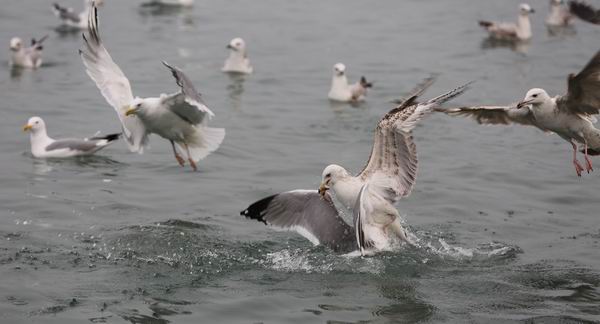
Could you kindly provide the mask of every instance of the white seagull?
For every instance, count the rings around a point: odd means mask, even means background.
[[[417,169],[416,147],[412,138],[412,130],[421,119],[439,105],[463,93],[468,86],[464,85],[447,93],[423,103],[416,103],[418,93],[405,100],[401,105],[388,112],[379,122],[374,132],[374,140],[370,157],[368,163],[358,175],[353,176],[345,169],[338,165],[328,165],[322,173],[322,180],[319,190],[296,190],[281,193],[256,201],[240,214],[278,228],[296,231],[314,244],[323,244],[337,251],[350,251],[358,249],[363,255],[389,248],[392,240],[397,239],[412,244],[400,222],[400,216],[393,204],[402,198],[409,195],[415,182]],[[353,209],[354,217],[353,226],[346,223],[332,202],[329,191],[333,191],[340,204],[349,209]]]
[[[42,43],[48,37],[47,35],[38,40],[32,38],[31,45],[32,46],[26,47],[23,45],[23,41],[17,37],[12,38],[10,42],[10,50],[11,52],[9,64],[13,66],[28,68],[39,68],[42,63],[42,52],[43,48]]]
[[[148,135],[154,133],[170,141],[176,159],[180,165],[184,166],[185,160],[181,157],[180,152],[184,151],[192,168],[196,170],[196,163],[219,147],[225,136],[225,130],[221,128],[212,128],[207,126],[208,120],[214,116],[213,112],[203,103],[201,96],[195,89],[191,81],[182,71],[163,62],[166,67],[170,69],[181,90],[170,95],[162,94],[158,97],[142,98],[134,97],[129,81],[119,67],[112,59],[99,37],[98,26],[97,8],[92,6],[89,16],[88,38],[84,35],[86,48],[80,52],[87,73],[97,86],[108,103],[115,109],[122,124],[124,134],[131,151],[142,153],[148,141]]]
[[[76,13],[73,8],[69,7],[64,7],[57,3],[53,3],[53,11],[55,14],[61,21],[64,26],[75,29],[87,29],[88,23],[87,16],[91,6],[92,2],[94,2],[96,6],[101,6],[104,1],[102,0],[83,0],[84,4],[84,8],[82,12]]]
[[[500,23],[488,21],[479,21],[479,25],[486,29],[492,39],[512,41],[523,41],[528,40],[532,37],[531,22],[530,24],[529,14],[536,12],[529,5],[524,3],[520,5],[520,12],[516,23]]]
[[[579,18],[583,20],[593,24],[600,25],[600,9],[597,9],[586,3],[582,1],[570,1],[569,5],[570,7],[570,11]]]
[[[238,37],[231,40],[227,47],[230,51],[229,57],[226,60],[222,69],[223,72],[233,73],[250,74],[254,71],[247,56],[246,45],[243,39]]]
[[[194,0],[152,0],[150,1],[142,4],[142,7],[161,8],[174,8],[178,7],[187,8],[192,7],[194,4]]]
[[[31,117],[23,128],[24,131],[30,131],[31,152],[35,158],[64,158],[76,156],[90,155],[109,145],[120,137],[120,133],[105,135],[107,136],[95,136],[90,138],[78,139],[70,138],[57,140],[50,138],[47,133],[45,124],[41,117]]]
[[[547,26],[552,27],[562,27],[570,25],[574,17],[571,13],[568,7],[565,6],[564,0],[550,0],[550,12],[546,18],[545,22]]]
[[[576,75],[571,73],[568,78],[568,89],[565,95],[550,97],[544,89],[534,88],[528,91],[523,100],[516,105],[506,106],[481,106],[438,109],[451,115],[465,115],[474,117],[481,124],[507,124],[514,123],[533,126],[547,132],[553,132],[571,144],[573,149],[573,162],[577,175],[581,176],[582,171],[593,172],[592,163],[588,155],[600,155],[600,130],[594,127],[596,120],[594,116],[600,112],[600,51],[598,51],[588,64]],[[582,152],[585,160],[585,169],[577,159],[577,142],[583,144]]]
[[[367,89],[372,87],[372,83],[368,82],[364,76],[357,83],[350,85],[346,76],[346,69],[345,65],[341,63],[336,63],[333,68],[333,74],[331,86],[328,96],[330,100],[342,102],[355,102],[362,101],[366,98]]]

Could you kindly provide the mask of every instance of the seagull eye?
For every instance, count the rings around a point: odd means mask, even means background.
[[[538,94],[533,94],[532,96],[533,98],[537,98],[538,96]]]
[[[141,106],[141,103],[139,103],[135,106],[138,108],[142,107]]]
[[[331,173],[327,173],[329,174],[326,174],[325,178],[330,178],[331,177]]]

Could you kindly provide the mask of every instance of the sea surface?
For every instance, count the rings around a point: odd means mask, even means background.
[[[490,43],[477,25],[479,19],[515,20],[518,2],[513,0],[395,1],[320,0],[198,1],[192,9],[161,12],[140,10],[140,1],[107,0],[99,11],[101,36],[112,56],[132,82],[135,96],[153,96],[178,90],[162,59],[185,70],[216,115],[210,124],[228,132],[221,148],[199,163],[198,173],[175,163],[169,142],[153,135],[150,149],[142,155],[130,153],[121,141],[90,158],[37,161],[29,152],[29,137],[20,129],[30,116],[44,117],[51,137],[82,137],[121,130],[117,116],[85,73],[77,51],[82,45],[80,33],[57,32],[58,22],[46,0],[3,0],[0,10],[0,96],[0,323],[599,323],[600,319],[600,170],[577,177],[571,162],[571,146],[556,136],[523,126],[479,126],[472,120],[435,114],[422,121],[414,131],[420,162],[417,183],[411,196],[397,204],[408,228],[418,239],[419,248],[402,247],[367,258],[339,255],[323,247],[314,246],[296,233],[279,232],[238,214],[251,203],[267,195],[293,189],[316,189],[324,166],[334,162],[356,172],[366,163],[376,122],[402,95],[427,76],[438,73],[438,80],[424,96],[430,98],[474,79],[472,89],[451,103],[456,105],[509,104],[522,99],[529,88],[542,87],[552,94],[565,93],[567,74],[579,71],[600,47],[600,27],[577,21],[572,29],[549,33],[543,23],[549,7],[546,0],[533,1],[533,38],[529,44],[514,46]],[[343,61],[352,82],[362,75],[375,82],[366,102],[357,106],[330,103],[327,98],[333,64]],[[17,35],[26,40],[48,34],[44,52],[45,63],[38,71],[12,70],[8,67],[8,42]],[[249,77],[231,77],[220,72],[230,38],[244,37],[255,72]],[[82,9],[81,0],[63,0],[64,4]]]

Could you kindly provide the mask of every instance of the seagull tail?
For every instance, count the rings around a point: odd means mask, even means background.
[[[586,140],[588,144],[588,155],[596,156],[600,155],[600,130],[592,127],[586,130],[584,130],[584,137]],[[585,153],[585,150],[581,150],[582,153]]]
[[[366,78],[363,75],[360,80],[360,85],[364,88],[371,88],[373,87],[373,83],[372,82],[368,82]]]
[[[480,21],[478,22],[480,26],[487,29],[492,26],[494,25],[494,23],[489,21]]]
[[[204,158],[212,152],[218,149],[224,139],[225,135],[225,129],[221,128],[215,128],[203,126],[199,125],[201,126],[197,126],[197,130],[194,138],[188,141],[188,145],[190,153],[192,159],[196,162]],[[178,143],[179,148],[182,149],[182,152],[186,152],[184,147],[183,147]]]

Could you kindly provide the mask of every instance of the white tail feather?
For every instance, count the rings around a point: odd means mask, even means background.
[[[212,152],[218,149],[225,137],[225,128],[214,128],[198,125],[194,140],[188,140],[188,145],[191,157],[196,162],[197,162],[205,157]],[[178,149],[182,152],[186,152],[185,147],[181,144],[177,142]]]

